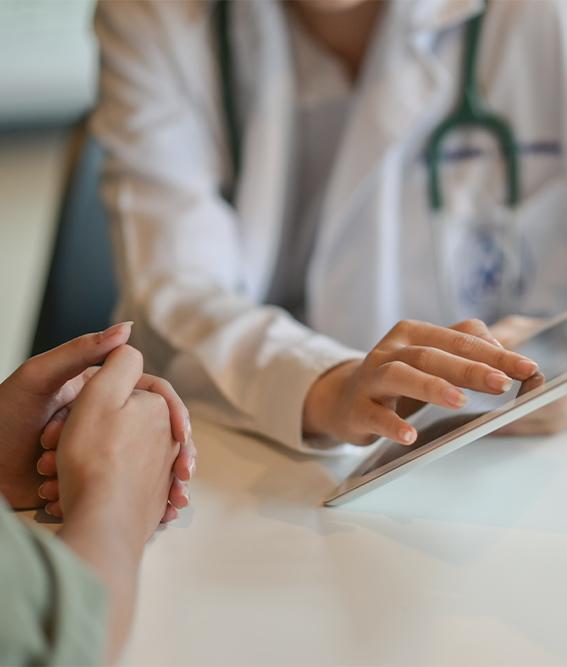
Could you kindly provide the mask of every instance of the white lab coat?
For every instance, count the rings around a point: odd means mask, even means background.
[[[368,351],[398,319],[409,318],[444,322],[423,154],[429,132],[454,107],[461,81],[460,64],[464,21],[480,10],[478,0],[394,0],[369,54],[326,192],[318,235],[306,277],[307,328],[276,307],[264,304],[274,270],[285,207],[293,196],[294,70],[283,10],[278,2],[263,0],[234,3],[233,49],[238,80],[243,162],[234,209],[219,196],[220,185],[230,181],[230,165],[209,12],[198,13],[186,2],[151,2],[103,2],[98,11],[97,30],[102,50],[101,99],[91,127],[108,153],[104,192],[111,217],[121,288],[120,317],[136,320],[134,341],[144,351],[149,369],[166,375],[188,400],[227,424],[264,435],[298,450],[310,447],[301,437],[302,403],[313,380],[328,368]],[[567,307],[567,188],[564,145],[567,134],[567,4],[559,0],[493,0],[484,24],[478,72],[481,86],[492,109],[508,118],[520,146],[522,200],[513,222],[521,232],[522,262],[528,275],[514,309],[531,315],[551,314]],[[474,135],[467,142],[448,145],[457,151],[443,168],[444,218],[460,218],[504,198],[503,163],[485,135]],[[457,225],[449,225],[440,244],[458,269],[471,255]],[[458,315],[483,314],[472,303]]]

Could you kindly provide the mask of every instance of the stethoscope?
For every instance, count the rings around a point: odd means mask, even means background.
[[[505,164],[507,189],[507,205],[511,208],[515,207],[519,200],[519,164],[514,133],[512,128],[505,118],[490,111],[479,90],[476,75],[478,49],[483,21],[486,14],[486,4],[479,14],[468,20],[466,26],[462,72],[462,91],[455,110],[434,129],[427,143],[426,152],[426,160],[428,171],[428,191],[430,207],[435,211],[441,209],[443,205],[440,185],[439,168],[442,144],[449,134],[458,129],[480,129],[492,135],[498,143]]]
[[[491,111],[479,90],[476,73],[481,30],[487,9],[487,2],[478,14],[466,22],[462,66],[462,89],[454,111],[435,127],[426,143],[425,160],[427,169],[428,197],[429,207],[433,214],[440,213],[444,204],[441,187],[440,170],[443,142],[454,131],[462,129],[475,129],[484,131],[493,136],[499,146],[505,169],[507,194],[505,201],[508,211],[513,211],[520,199],[519,163],[516,139],[511,125],[501,116]],[[221,86],[221,95],[225,112],[225,121],[232,167],[232,181],[224,195],[231,203],[234,199],[235,187],[241,164],[241,148],[237,121],[235,85],[233,73],[229,32],[229,19],[231,0],[218,0],[214,9],[214,18]],[[442,299],[445,320],[453,319],[459,315],[450,303],[455,299],[448,294],[445,286],[450,278],[440,270],[439,274],[440,290],[445,293]],[[503,252],[518,263],[517,250],[512,242]],[[486,274],[486,281],[496,280],[496,270],[492,268],[492,275]],[[439,236],[439,229],[433,229],[434,236]],[[441,266],[442,258],[438,256],[437,263]],[[435,242],[438,250],[441,243]]]
[[[428,198],[432,221],[431,228],[436,256],[435,261],[443,320],[447,322],[480,312],[480,316],[488,320],[493,320],[518,309],[518,297],[523,285],[523,251],[514,220],[514,210],[520,201],[520,180],[517,144],[513,129],[506,119],[491,111],[479,90],[477,78],[477,67],[480,38],[487,7],[487,2],[479,13],[466,23],[462,63],[462,86],[460,95],[454,110],[434,128],[426,144],[425,157],[428,174]],[[497,141],[503,162],[507,192],[504,207],[493,207],[491,224],[478,226],[467,238],[467,246],[457,250],[444,247],[446,237],[455,232],[454,226],[456,221],[449,219],[448,225],[442,225],[444,203],[440,181],[440,167],[443,143],[450,134],[461,129],[485,131]],[[468,277],[468,285],[454,286],[458,273],[456,267],[463,261],[461,256],[476,252],[475,265]],[[465,303],[470,304],[471,314],[460,310],[459,305]],[[482,223],[482,212],[479,216]]]

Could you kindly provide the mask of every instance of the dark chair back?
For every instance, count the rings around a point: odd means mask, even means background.
[[[84,141],[78,162],[70,180],[61,210],[61,215],[51,264],[34,340],[32,354],[38,354],[80,334],[103,329],[110,323],[112,310],[116,300],[116,288],[108,227],[104,207],[99,195],[99,184],[103,158],[102,151],[92,138],[87,137]]]

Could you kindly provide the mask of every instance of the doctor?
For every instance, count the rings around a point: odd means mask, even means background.
[[[101,2],[96,23],[102,56],[100,103],[91,127],[108,154],[104,192],[111,217],[122,290],[121,314],[139,322],[135,337],[151,368],[162,373],[214,417],[304,451],[345,442],[367,444],[382,434],[410,444],[417,434],[406,420],[408,398],[456,407],[464,401],[459,386],[497,393],[536,371],[533,364],[499,348],[479,317],[491,323],[513,314],[544,317],[566,309],[567,189],[563,144],[567,129],[567,8],[561,0],[530,1],[428,0],[373,2],[354,0],[260,1],[207,3],[181,1]],[[464,59],[471,20],[482,23],[469,76],[483,96],[482,104],[512,129],[515,182],[511,183],[510,153],[504,161],[500,139],[481,127],[447,134],[434,156],[440,191],[432,193],[432,136],[452,111],[463,104]],[[558,407],[517,428],[530,432],[564,427]],[[506,320],[497,331],[509,341],[517,334],[518,321]]]

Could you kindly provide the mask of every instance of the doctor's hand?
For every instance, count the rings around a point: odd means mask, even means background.
[[[567,430],[567,398],[562,398],[504,427],[497,432],[500,435],[550,435]],[[503,319],[492,326],[489,331],[497,338],[504,347],[514,347],[530,336],[540,327],[546,323],[544,319],[515,316],[511,316]]]
[[[400,321],[375,347],[363,360],[353,360],[336,366],[318,378],[309,390],[304,404],[303,421],[304,432],[308,435],[327,435],[339,441],[362,445],[369,445],[382,435],[405,445],[410,445],[418,438],[415,428],[403,418],[408,414],[407,401],[414,401],[416,408],[423,403],[431,403],[447,408],[457,409],[465,406],[466,398],[460,387],[498,395],[510,389],[513,379],[524,381],[537,373],[537,364],[529,359],[503,348],[494,338],[484,323],[477,320],[468,320],[448,329],[423,322],[413,321]]]

